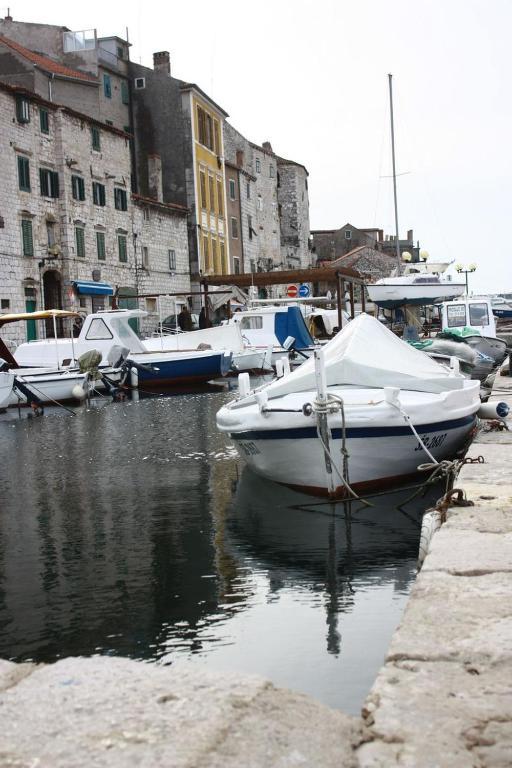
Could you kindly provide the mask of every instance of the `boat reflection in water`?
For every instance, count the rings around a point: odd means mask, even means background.
[[[230,628],[237,641],[234,648],[216,648],[215,666],[251,671],[268,676],[276,683],[306,692],[346,711],[358,711],[382,663],[392,634],[399,621],[415,574],[422,514],[443,492],[438,486],[408,502],[414,491],[407,489],[369,498],[371,508],[358,501],[334,503],[306,495],[262,479],[245,467],[225,520],[224,551],[239,568],[253,574],[254,598]]]

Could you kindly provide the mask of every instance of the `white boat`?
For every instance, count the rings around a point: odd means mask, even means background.
[[[75,364],[82,354],[95,350],[99,351],[103,357],[100,367],[109,365],[109,355],[114,348],[124,349],[127,354],[127,360],[137,372],[136,385],[145,388],[163,387],[193,383],[202,383],[225,375],[231,368],[232,356],[230,352],[210,349],[171,351],[150,351],[137,335],[128,322],[144,317],[147,313],[139,309],[126,310],[108,310],[90,314],[86,316],[79,335],[76,339],[47,339],[24,343],[17,348],[15,355],[19,365],[23,367],[40,367],[57,362],[57,367],[65,367]]]
[[[58,349],[63,349],[61,343],[73,345],[73,341],[65,339],[47,339],[42,342],[28,342],[30,349],[43,349],[46,354],[42,359],[47,364],[27,367],[20,365],[21,361],[11,354],[0,338],[1,353],[9,366],[9,370],[14,376],[14,385],[8,405],[24,405],[28,402],[43,403],[74,401],[83,399],[88,392],[105,391],[106,386],[103,378],[93,377],[92,373],[81,370],[73,356],[70,360],[60,358]],[[24,321],[51,320],[56,324],[57,320],[70,317],[76,317],[78,313],[62,310],[42,310],[28,313],[16,313],[0,315],[0,328],[11,323]],[[102,376],[107,376],[112,385],[119,383],[124,373],[119,365],[112,365],[111,359],[101,369]]]
[[[498,318],[503,319],[512,319],[512,301],[508,300],[500,296],[491,298],[492,310],[493,314]]]
[[[142,339],[142,343],[147,350],[152,352],[183,351],[187,350],[208,349],[231,353],[233,358],[233,367],[237,372],[244,371],[261,371],[270,370],[271,366],[270,354],[267,349],[252,347],[244,342],[239,324],[228,324],[192,331],[169,334],[157,333],[153,337]]]
[[[315,494],[337,497],[400,484],[418,475],[418,465],[454,457],[469,444],[480,405],[479,384],[441,366],[397,337],[374,318],[363,313],[314,355],[316,359],[324,358],[325,366],[315,367],[316,360],[310,359],[295,371],[252,392],[241,374],[240,397],[218,411],[217,426],[234,440],[247,464],[263,477]]]
[[[14,380],[14,375],[8,371],[0,371],[0,411],[6,408],[9,404],[9,402],[13,388]]]
[[[457,283],[441,278],[435,274],[413,274],[384,278],[375,283],[366,285],[370,300],[383,309],[392,309],[406,305],[413,305],[422,306],[450,300],[463,295],[465,291],[465,283]]]
[[[263,306],[234,313],[227,325],[238,325],[245,342],[261,354],[265,353],[268,348],[272,348],[272,363],[274,367],[278,359],[289,355],[289,347],[284,345],[288,339],[293,339],[293,349],[298,363],[302,362],[305,358],[310,355],[314,346],[314,341],[306,325],[301,309],[297,306],[288,306]]]

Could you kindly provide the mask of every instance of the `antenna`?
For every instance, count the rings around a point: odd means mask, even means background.
[[[390,110],[391,132],[392,158],[393,181],[394,199],[395,226],[396,238],[395,242],[396,246],[397,270],[399,276],[401,273],[401,261],[399,239],[398,212],[397,207],[397,195],[396,178],[395,155],[394,132],[393,106],[392,83],[392,74],[388,74],[389,82]]]

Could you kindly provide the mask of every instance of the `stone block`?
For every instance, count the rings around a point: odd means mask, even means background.
[[[482,533],[470,530],[457,530],[456,535],[447,522],[433,537],[430,550],[422,568],[422,572],[440,571],[460,575],[474,576],[499,571],[512,574],[512,533]]]
[[[467,768],[471,766],[495,766],[493,762],[480,759],[479,751],[487,750],[489,754],[503,755],[501,740],[502,730],[509,734],[512,726],[512,682],[509,663],[481,666],[477,669],[452,662],[418,662],[404,661],[386,665],[379,674],[363,710],[372,738],[357,750],[359,765],[364,767],[397,765],[403,768]]]
[[[270,683],[257,677],[232,674],[219,675],[185,666],[180,668],[157,666],[120,658],[95,657],[90,659],[70,658],[40,668],[0,695],[2,726],[0,730],[0,764],[18,766],[36,765],[54,768],[128,768],[133,765],[142,768],[223,768],[318,765],[327,768],[353,765],[352,741],[360,739],[357,721],[299,694],[274,688]]]
[[[446,573],[422,571],[414,587],[403,618],[393,637],[387,656],[388,661],[407,659],[431,661],[440,660],[455,660],[473,667],[481,663],[512,662],[512,574],[494,573],[481,576],[454,576]]]

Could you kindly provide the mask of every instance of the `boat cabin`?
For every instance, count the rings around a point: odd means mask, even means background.
[[[463,298],[443,303],[439,305],[441,324],[441,329],[448,329],[468,327],[473,329],[483,336],[492,337],[496,337],[496,326],[490,299],[483,297],[475,297],[473,298]]]

